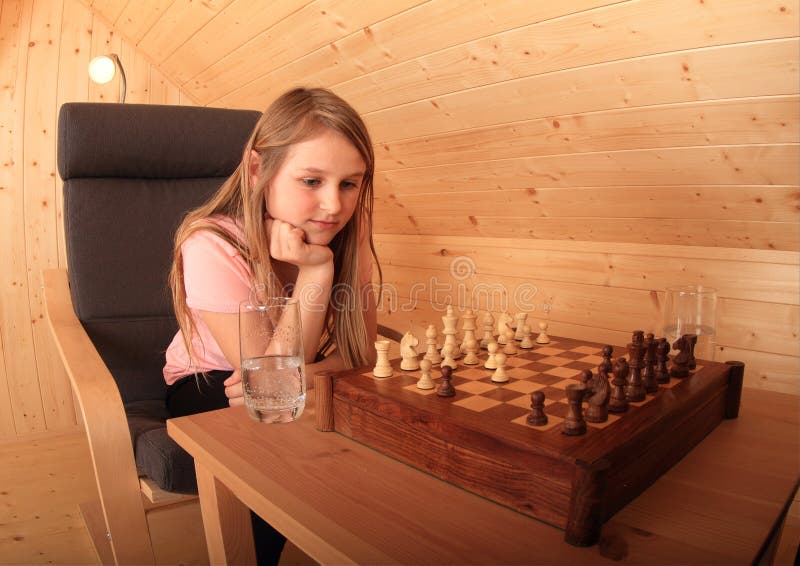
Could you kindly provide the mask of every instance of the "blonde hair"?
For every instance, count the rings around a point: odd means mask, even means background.
[[[199,230],[211,231],[230,244],[241,254],[250,269],[253,287],[263,285],[270,296],[281,294],[273,271],[265,222],[266,204],[264,193],[286,157],[290,146],[308,139],[323,129],[331,129],[344,135],[359,152],[366,166],[354,215],[329,244],[334,254],[334,272],[333,289],[347,294],[346,308],[332,299],[329,303],[325,326],[318,354],[329,354],[335,344],[348,368],[366,364],[371,347],[364,320],[365,305],[359,283],[358,248],[360,235],[367,238],[381,279],[382,274],[378,263],[371,232],[373,200],[374,154],[367,129],[357,112],[346,102],[328,90],[299,88],[285,93],[270,105],[259,120],[244,149],[242,162],[209,201],[188,213],[176,232],[170,280],[174,310],[191,361],[192,357],[191,339],[198,331],[187,305],[181,247],[188,237]],[[209,218],[216,215],[230,216],[243,230],[244,242],[238,239]],[[250,187],[250,158],[252,149],[260,155],[260,165],[257,186]]]

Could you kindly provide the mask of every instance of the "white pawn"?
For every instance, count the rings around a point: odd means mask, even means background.
[[[503,383],[509,381],[509,377],[506,373],[505,368],[507,357],[503,352],[499,352],[496,356],[497,367],[490,380],[497,383]]]
[[[416,348],[419,343],[418,339],[410,332],[406,332],[401,341],[400,346],[402,360],[401,363],[401,369],[409,371],[418,369],[419,367],[418,355]]]
[[[434,365],[441,363],[441,357],[437,348],[436,339],[438,334],[435,325],[429,325],[426,331],[427,347],[426,353],[423,359],[428,359]]]
[[[469,339],[464,345],[466,353],[463,363],[467,365],[476,365],[480,363],[480,361],[477,355],[478,347],[478,343],[474,336],[469,338]]]
[[[514,339],[517,341],[522,341],[524,334],[524,329],[526,321],[528,315],[524,312],[520,312],[515,315],[516,322]]]
[[[503,345],[506,343],[505,328],[510,325],[513,321],[513,319],[508,312],[503,312],[500,316],[498,320],[497,327],[497,334],[498,332],[497,340],[498,344]]]
[[[430,371],[432,365],[429,359],[423,359],[419,364],[422,372],[421,376],[416,385],[416,387],[420,389],[425,390],[433,389],[435,385],[431,377]]]
[[[462,355],[456,339],[458,318],[455,314],[454,307],[451,305],[447,305],[446,315],[442,317],[444,327],[442,332],[445,336],[445,344],[450,344],[452,347],[452,358],[457,359]]]
[[[480,342],[480,348],[487,349],[489,343],[493,342],[494,340],[493,330],[494,326],[494,318],[490,312],[487,312],[486,316],[484,317],[483,322],[484,335]]]
[[[453,346],[446,343],[442,348],[441,354],[442,352],[443,359],[441,362],[441,366],[448,366],[453,369],[457,369],[457,365],[453,357]]]
[[[523,332],[523,338],[519,346],[521,348],[525,349],[529,349],[533,348],[533,343],[531,339],[531,335],[532,333],[531,329],[529,325],[525,325]]]
[[[377,362],[373,370],[373,376],[380,378],[384,378],[392,376],[392,368],[389,362],[388,355],[389,351],[390,341],[386,340],[375,341],[375,346],[377,354]]]
[[[506,343],[503,352],[506,355],[517,355],[518,351],[514,336],[515,336],[515,331],[509,327],[507,327],[505,332],[506,338]]]
[[[550,342],[550,338],[547,334],[548,323],[543,321],[539,323],[540,334],[537,336],[536,341],[537,344],[546,344]]]
[[[491,341],[487,347],[488,351],[488,358],[484,364],[484,368],[489,369],[497,369],[496,357],[499,347],[497,342]]]

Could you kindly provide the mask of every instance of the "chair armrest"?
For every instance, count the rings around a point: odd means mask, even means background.
[[[379,324],[377,326],[377,331],[378,335],[382,336],[396,342],[400,343],[403,337],[403,333],[383,325]]]
[[[72,304],[66,270],[46,270],[43,274],[46,319],[80,407],[86,429],[96,480],[107,528],[111,536],[111,544],[117,564],[154,564],[154,558],[141,497],[133,450],[121,396],[114,380],[77,317]]]

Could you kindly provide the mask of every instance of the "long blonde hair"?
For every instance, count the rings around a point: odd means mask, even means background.
[[[364,321],[365,299],[359,286],[358,247],[360,234],[367,239],[381,279],[382,275],[377,259],[371,232],[373,200],[374,153],[367,129],[357,112],[346,102],[328,90],[299,88],[285,93],[270,105],[259,120],[244,149],[241,163],[209,201],[187,214],[176,232],[173,263],[170,274],[170,284],[176,317],[191,361],[192,357],[191,338],[198,331],[187,305],[181,247],[188,237],[199,230],[209,230],[233,246],[245,260],[250,270],[253,286],[262,285],[272,297],[280,293],[274,273],[265,223],[266,201],[263,195],[285,158],[291,145],[304,141],[323,129],[331,129],[344,135],[359,152],[366,166],[354,215],[329,244],[334,254],[334,275],[333,286],[338,296],[344,291],[347,295],[343,305],[342,296],[329,302],[325,328],[318,353],[324,355],[330,352],[335,344],[348,368],[366,364],[371,346]],[[243,242],[208,218],[217,215],[228,216],[243,229]],[[257,186],[250,187],[250,156],[253,149],[260,155],[260,165]]]

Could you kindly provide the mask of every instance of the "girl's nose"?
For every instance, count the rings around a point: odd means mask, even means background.
[[[341,202],[338,187],[333,186],[329,186],[322,193],[320,199],[320,207],[328,213],[333,215],[338,213],[341,209]]]

